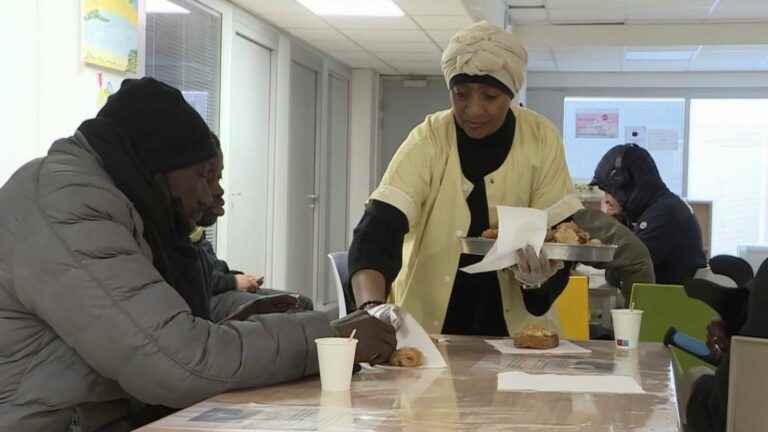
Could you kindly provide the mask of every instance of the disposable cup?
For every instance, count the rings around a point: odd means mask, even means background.
[[[611,311],[615,340],[615,344],[618,349],[634,349],[638,346],[642,315],[643,311],[635,309],[615,309]]]
[[[322,391],[349,391],[350,387],[356,349],[357,339],[349,338],[320,338],[315,340],[317,345],[321,383]]]

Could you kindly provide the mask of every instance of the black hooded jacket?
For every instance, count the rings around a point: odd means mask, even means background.
[[[726,322],[729,334],[757,338],[768,338],[768,264],[768,259],[761,265],[753,280],[738,289],[723,287],[709,281],[695,279],[686,285],[686,290],[691,297],[700,299],[718,311]],[[688,403],[686,413],[688,427],[695,432],[726,432],[730,361],[730,353],[726,354],[713,375],[704,375],[695,382]]]
[[[700,227],[690,207],[666,187],[651,156],[643,147],[628,144],[615,147],[608,151],[598,164],[592,184],[613,196],[621,206],[628,225],[645,244],[649,250],[653,261],[657,284],[683,284],[692,277],[699,268],[706,267],[707,261],[704,253]]]

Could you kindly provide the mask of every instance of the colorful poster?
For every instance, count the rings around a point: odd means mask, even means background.
[[[610,109],[606,110],[577,110],[575,123],[576,127],[575,134],[575,138],[618,138],[619,122],[619,113],[618,109]]]
[[[124,72],[136,72],[138,67],[138,42],[139,38],[138,27],[138,0],[82,0],[82,52],[83,58],[86,63]]]

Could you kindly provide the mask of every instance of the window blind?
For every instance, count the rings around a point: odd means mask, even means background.
[[[146,24],[146,75],[157,79],[179,89],[187,100],[201,115],[215,134],[219,131],[221,75],[221,45],[222,19],[220,14],[192,0],[172,0],[171,2],[179,7],[176,13],[147,13]],[[216,225],[206,229],[206,238],[216,247]]]

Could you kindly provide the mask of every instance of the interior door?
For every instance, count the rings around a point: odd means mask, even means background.
[[[225,199],[229,202],[227,209],[227,259],[231,268],[258,275],[265,275],[267,250],[267,214],[269,167],[269,137],[270,127],[269,116],[272,61],[271,50],[237,33],[234,39],[232,62],[232,93],[231,142],[225,158],[224,175],[228,177]]]
[[[290,172],[288,178],[288,212],[289,224],[287,249],[289,268],[286,277],[286,290],[299,292],[316,300],[315,291],[317,252],[316,230],[318,193],[316,186],[317,124],[318,88],[318,72],[294,61],[291,65],[291,96],[290,100],[291,122],[291,136],[289,154]]]
[[[326,223],[327,240],[326,253],[345,251],[348,247],[348,216],[349,142],[349,80],[330,74],[329,81],[328,138],[328,189],[326,200],[328,209]],[[319,303],[324,304],[336,302],[335,281],[326,260],[323,255],[320,267],[324,284],[320,292]]]

